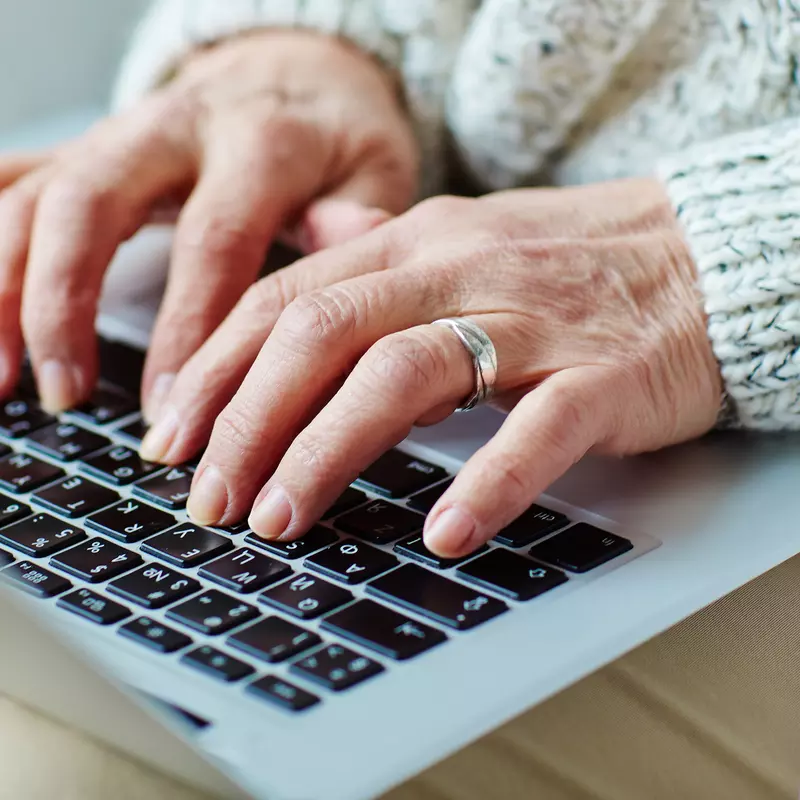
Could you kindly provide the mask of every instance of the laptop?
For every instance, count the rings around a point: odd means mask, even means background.
[[[305,538],[289,545],[260,541],[245,526],[205,530],[189,523],[184,508],[194,464],[165,468],[141,462],[136,451],[144,430],[136,399],[148,321],[141,308],[129,307],[101,320],[102,380],[90,404],[53,420],[38,408],[29,377],[0,408],[0,690],[213,796],[265,800],[365,800],[379,795],[800,551],[800,462],[792,436],[716,435],[656,454],[625,460],[584,459],[485,549],[459,562],[440,561],[424,548],[420,535],[424,515],[462,464],[502,424],[502,416],[486,408],[416,432],[365,472]]]

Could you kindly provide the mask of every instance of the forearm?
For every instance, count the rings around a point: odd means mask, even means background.
[[[735,414],[734,424],[757,429],[800,429],[800,120],[789,120],[707,144],[664,161],[660,170],[685,231],[697,265],[708,316],[708,331]]]

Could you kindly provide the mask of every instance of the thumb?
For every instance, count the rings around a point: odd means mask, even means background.
[[[297,244],[304,253],[308,254],[340,244],[362,235],[377,227],[393,217],[390,213],[380,208],[366,206],[354,200],[326,197],[312,203],[307,209],[297,231]]]

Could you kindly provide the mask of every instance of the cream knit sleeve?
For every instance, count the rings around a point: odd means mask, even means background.
[[[195,47],[258,28],[279,26],[311,29],[346,38],[395,69],[403,81],[406,96],[423,153],[423,195],[440,190],[444,175],[442,154],[445,136],[444,98],[453,62],[476,5],[475,0],[156,0],[136,31],[118,79],[114,96],[114,106],[119,109],[129,107],[143,94],[167,80],[176,64]]]
[[[698,269],[708,317],[708,331],[735,414],[734,425],[765,430],[800,429],[800,119],[792,119],[705,144],[663,161],[660,170],[689,241]]]

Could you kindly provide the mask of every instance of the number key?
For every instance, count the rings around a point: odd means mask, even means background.
[[[109,584],[107,588],[110,593],[117,595],[149,609],[158,609],[177,601],[200,590],[202,586],[198,581],[159,564],[146,564],[135,571],[121,577]]]
[[[52,555],[85,539],[86,535],[83,531],[47,514],[37,514],[0,530],[0,541],[9,546],[29,556],[44,557]]]
[[[143,559],[137,554],[129,551],[110,541],[99,538],[94,538],[85,543],[66,551],[51,560],[50,564],[90,583],[97,583],[111,579],[140,565]]]

